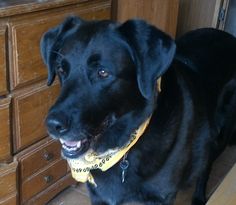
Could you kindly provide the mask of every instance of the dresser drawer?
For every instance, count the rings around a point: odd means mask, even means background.
[[[77,182],[72,178],[70,174],[67,174],[67,175],[60,179],[55,183],[32,198],[25,203],[23,204],[26,205],[44,205],[48,202],[60,192],[66,188],[67,187],[73,184],[77,184]],[[78,204],[81,204],[79,201]]]
[[[5,161],[10,158],[11,154],[10,153],[10,128],[9,123],[10,125],[9,112],[9,106],[11,99],[9,98],[2,98],[4,99],[0,99],[0,162],[3,161]]]
[[[12,194],[6,198],[2,199],[0,199],[0,205],[16,205],[17,203],[17,196],[16,192]]]
[[[21,202],[23,203],[28,200],[32,197],[45,189],[67,174],[67,162],[64,160],[58,160],[49,167],[47,169],[43,170],[36,174],[30,177],[22,183],[21,188]]]
[[[21,92],[13,95],[13,109],[14,114],[13,118],[14,120],[13,124],[14,130],[14,139],[15,143],[14,150],[15,152],[20,150],[45,137],[47,134],[44,122],[47,113],[49,109],[54,102],[59,93],[59,85],[57,84],[50,87],[46,86],[46,81],[44,83],[30,87],[28,89]]]
[[[0,46],[1,44],[0,49],[0,95],[5,94],[7,92],[6,69],[6,43],[5,39],[6,35],[6,28],[0,26]]]
[[[59,142],[52,140],[47,140],[47,142],[38,147],[37,147],[30,152],[27,152],[24,156],[19,159],[20,163],[20,171],[21,181],[24,181],[28,176],[32,175],[41,169],[45,167],[54,161],[58,160],[61,156],[61,146]]]
[[[16,180],[17,162],[14,162],[10,164],[0,164],[0,200],[3,198],[7,197],[12,194],[16,192]]]
[[[108,18],[110,17],[110,4],[109,6],[106,0],[103,5],[101,2],[98,5],[98,1],[91,1],[89,4],[85,3],[82,5],[79,4],[67,7],[55,9],[51,11],[36,13],[38,14],[27,15],[26,14],[27,18],[16,19],[15,22],[12,22],[10,28],[11,30],[13,46],[11,51],[13,55],[11,55],[13,64],[10,66],[13,70],[11,78],[11,90],[22,85],[38,80],[46,78],[47,74],[47,71],[44,65],[39,50],[40,40],[44,32],[58,24],[64,20],[66,16],[74,15],[78,15],[85,18],[89,19]]]

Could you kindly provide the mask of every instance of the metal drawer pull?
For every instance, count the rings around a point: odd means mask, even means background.
[[[43,157],[44,157],[45,160],[49,161],[53,159],[54,157],[55,156],[51,153],[44,153]]]
[[[45,179],[46,183],[51,183],[53,180],[53,176],[49,175],[48,176],[44,176],[44,181]]]

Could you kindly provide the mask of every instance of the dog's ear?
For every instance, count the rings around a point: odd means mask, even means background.
[[[150,99],[154,97],[156,92],[156,81],[168,68],[173,59],[175,52],[176,46],[174,40],[169,36],[155,27],[141,20],[129,20],[124,23],[120,25],[118,29],[120,33],[125,39],[129,45],[131,49],[134,60],[137,65],[137,80],[139,88],[141,93],[146,99]]]
[[[41,53],[43,60],[46,65],[48,69],[48,85],[52,84],[55,78],[56,74],[55,68],[53,68],[53,60],[58,53],[58,51],[63,43],[65,34],[70,30],[76,26],[80,25],[83,21],[83,20],[77,17],[68,17],[65,21],[56,27],[49,30],[42,36],[40,44]]]

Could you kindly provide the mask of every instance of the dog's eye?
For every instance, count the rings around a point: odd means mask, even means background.
[[[100,78],[107,78],[109,75],[109,73],[103,69],[102,69],[98,71],[98,74]]]
[[[65,70],[60,66],[58,66],[57,69],[58,74],[61,75],[65,75]]]

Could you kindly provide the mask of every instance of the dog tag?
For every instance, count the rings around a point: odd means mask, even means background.
[[[121,178],[122,176],[121,180],[123,184],[125,181],[126,172],[129,166],[129,161],[125,159],[123,159],[120,163],[120,167],[122,170],[122,175]]]

